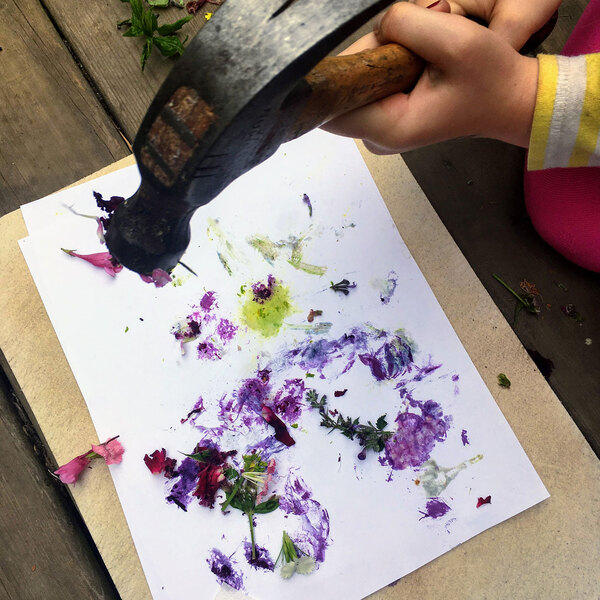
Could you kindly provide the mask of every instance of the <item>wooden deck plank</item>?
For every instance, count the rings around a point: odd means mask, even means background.
[[[4,0],[0,5],[0,30],[2,34],[0,58],[0,182],[0,215],[9,212],[24,203],[52,192],[126,155],[128,149],[75,63],[40,4],[37,0]]]
[[[0,215],[14,210],[21,204],[52,192],[129,153],[128,148],[105,112],[40,4],[37,0],[4,0],[0,5],[0,29],[2,33],[0,61]],[[45,467],[34,451],[32,439],[24,432],[31,427],[16,414],[9,387],[2,375],[0,382],[0,539],[8,541],[0,555],[0,598],[8,600],[75,600],[88,599],[117,600],[118,594],[99,557],[71,500],[51,479]]]
[[[0,600],[118,600],[118,595],[85,531],[85,527],[71,502],[57,486],[33,450],[31,439],[25,434],[22,421],[17,415],[5,377],[0,373],[0,507],[0,539],[6,541],[0,555]]]
[[[133,140],[140,124],[159,87],[174,64],[175,60],[165,58],[154,49],[143,73],[140,68],[140,55],[143,44],[141,38],[123,38],[123,31],[117,29],[116,24],[131,16],[130,4],[112,1],[81,2],[77,0],[46,0],[47,7],[60,28],[65,34],[86,69],[95,82],[111,110],[129,139]],[[207,5],[206,9],[196,15],[182,30],[182,38],[189,34],[190,38],[207,22],[203,15],[219,8],[214,5]],[[159,15],[159,24],[172,22],[188,14],[183,9],[171,8],[154,11]]]

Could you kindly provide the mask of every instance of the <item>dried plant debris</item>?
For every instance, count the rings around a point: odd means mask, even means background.
[[[508,378],[504,373],[500,373],[497,377],[499,386],[509,389],[511,386],[511,382]]]
[[[567,316],[573,319],[581,326],[585,320],[583,316],[576,308],[574,304],[570,303],[566,305],[561,305],[561,311]]]

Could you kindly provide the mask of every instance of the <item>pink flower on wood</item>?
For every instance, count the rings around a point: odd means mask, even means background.
[[[61,248],[64,252],[74,257],[80,258],[88,262],[97,267],[103,268],[111,277],[115,277],[117,273],[121,271],[124,268],[113,258],[109,252],[92,253],[87,255],[79,254],[72,250]]]
[[[67,484],[74,484],[78,479],[83,470],[90,464],[90,460],[85,453],[73,459],[64,465],[61,466],[53,473],[59,476],[61,482]]]
[[[92,445],[92,451],[104,458],[107,465],[114,464],[118,464],[122,462],[122,456],[124,452],[124,449],[120,442],[115,438],[113,438],[102,444],[98,445]]]

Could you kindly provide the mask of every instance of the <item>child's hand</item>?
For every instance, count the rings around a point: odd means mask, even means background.
[[[562,1],[560,0],[450,0],[451,13],[477,18],[489,24],[489,28],[502,36],[517,50],[521,49],[531,36],[546,25]],[[434,0],[409,0],[421,6],[428,6]]]
[[[323,126],[327,131],[362,139],[370,150],[377,153],[400,152],[446,140],[466,136],[478,136],[494,138],[522,146],[528,146],[537,86],[537,60],[519,55],[500,35],[458,15],[448,14],[449,4],[443,0],[432,10],[404,2],[393,5],[381,18],[373,34],[364,37],[344,53],[350,53],[393,41],[405,46],[426,60],[428,64],[414,89],[408,94],[397,94],[341,116]]]

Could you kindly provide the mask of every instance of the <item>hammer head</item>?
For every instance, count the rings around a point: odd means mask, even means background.
[[[113,257],[126,267],[143,274],[150,274],[155,269],[172,270],[186,250],[190,237],[189,223],[194,211],[214,198],[232,181],[273,154],[282,143],[295,136],[293,125],[307,102],[310,91],[302,79],[316,63],[368,19],[393,0],[330,0],[324,8],[322,0],[270,0],[253,9],[247,0],[227,0],[190,44],[159,90],[143,121],[134,143],[134,151],[142,179],[139,190],[116,209],[106,235],[106,243]]]

